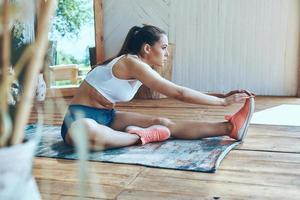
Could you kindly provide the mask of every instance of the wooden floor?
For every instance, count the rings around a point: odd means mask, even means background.
[[[86,199],[111,199],[132,200],[149,199],[153,200],[160,199],[169,199],[173,200],[182,199],[273,199],[300,200],[300,127],[256,125],[250,125],[247,137],[244,143],[236,149],[231,151],[223,161],[215,174],[151,168],[132,165],[95,162],[89,162],[89,171],[90,177],[86,194]],[[43,199],[73,199],[79,196],[77,162],[68,160],[45,158],[35,158],[33,172]],[[174,100],[164,99],[162,100],[135,100],[129,103],[122,103],[116,107],[120,110],[137,112],[157,116],[164,116],[176,120],[222,121],[225,114],[229,114],[237,110],[241,105],[226,107],[201,106],[182,103]],[[49,100],[42,107],[47,110],[45,114],[45,122],[49,124],[60,124],[62,119],[60,112],[64,112],[69,101],[65,102],[61,99],[56,99],[56,103]],[[279,104],[300,104],[300,99],[294,98],[262,97],[256,97],[256,112]],[[36,120],[36,111],[32,111],[31,121]]]

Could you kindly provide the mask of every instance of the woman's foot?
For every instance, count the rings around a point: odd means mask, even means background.
[[[147,128],[143,128],[136,126],[129,126],[124,130],[127,132],[131,134],[135,134],[139,136],[141,141],[142,145],[152,142],[156,142],[163,141],[167,140],[170,136],[170,131],[167,127],[160,125],[153,125]]]
[[[250,122],[250,120],[254,112],[255,104],[254,98],[252,97],[248,98],[250,99],[246,99],[246,101],[244,105],[238,112],[231,116],[225,116],[225,119],[229,121],[232,125],[232,130],[229,136],[234,139],[239,140],[237,141],[242,141],[246,135]]]

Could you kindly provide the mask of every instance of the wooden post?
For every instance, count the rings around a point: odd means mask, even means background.
[[[103,32],[104,28],[103,19],[103,1],[101,0],[94,0],[94,14],[95,32],[95,36],[96,54],[96,63],[103,62],[105,57],[104,52],[104,39]]]
[[[4,95],[3,96],[1,100],[1,111],[3,112],[7,112],[8,107],[7,105],[7,101],[4,99],[7,99],[9,90],[7,89],[8,85],[8,75],[10,63],[10,44],[11,38],[9,26],[10,15],[9,8],[9,0],[5,0],[3,3],[2,12],[3,15],[1,16],[3,19],[3,34],[1,40],[1,64],[1,82],[3,89],[1,88],[2,91]]]
[[[173,58],[175,51],[175,44],[170,43],[168,46],[168,50],[169,54],[166,65],[161,68],[160,68],[156,71],[164,78],[171,81],[172,77],[173,59]],[[166,98],[166,96],[157,92],[152,90],[144,85],[142,85],[135,96],[135,98],[140,99],[155,99]]]
[[[298,77],[297,92],[296,97],[300,98],[300,52],[298,52]],[[300,46],[300,43],[297,45]]]

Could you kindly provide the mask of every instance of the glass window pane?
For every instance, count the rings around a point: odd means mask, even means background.
[[[89,0],[59,0],[58,7],[56,14],[52,21],[52,27],[49,34],[50,46],[50,69],[49,74],[50,86],[67,87],[71,85],[77,85],[82,82],[86,74],[90,69],[89,47],[90,48],[95,46],[95,33],[94,24],[93,1]]]

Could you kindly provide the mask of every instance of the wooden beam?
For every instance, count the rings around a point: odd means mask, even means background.
[[[37,31],[40,24],[41,18],[40,20],[41,12],[44,8],[46,4],[47,3],[43,0],[39,0],[41,1],[36,1],[35,5],[36,7],[35,23],[34,21],[35,25],[35,35],[37,35]]]
[[[104,27],[103,20],[103,0],[94,0],[94,16],[95,32],[95,36],[96,54],[96,63],[103,62],[105,58],[104,49],[104,44],[103,27]]]

